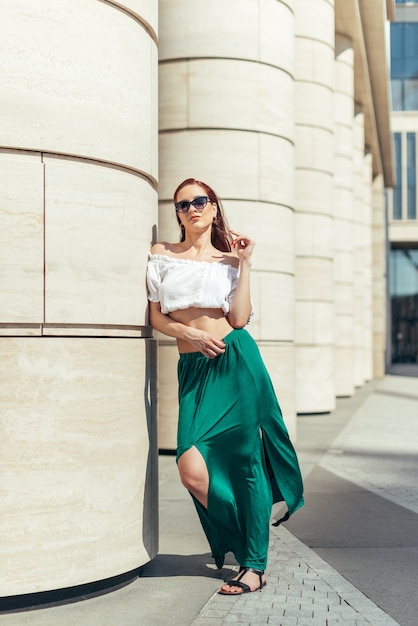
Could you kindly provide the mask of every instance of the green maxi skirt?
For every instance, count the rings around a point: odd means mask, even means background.
[[[289,516],[303,504],[301,475],[296,455],[288,435],[270,378],[255,342],[245,329],[232,330],[224,339],[226,346],[225,353],[211,360],[199,352],[180,354],[178,366],[179,394],[179,414],[177,459],[194,445],[200,452],[206,464],[209,476],[208,505],[206,509],[192,496],[204,531],[217,566],[223,567],[225,554],[231,550],[240,565],[265,570],[267,562],[271,510],[273,502],[286,501]]]

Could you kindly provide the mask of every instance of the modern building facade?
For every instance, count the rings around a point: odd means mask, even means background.
[[[385,188],[394,184],[392,137],[390,130],[386,22],[394,17],[392,0],[246,0],[234,1],[156,0],[2,0],[0,15],[5,32],[0,59],[2,78],[0,138],[1,177],[0,203],[0,407],[2,436],[1,472],[7,479],[0,523],[6,576],[0,580],[1,596],[44,591],[107,578],[138,568],[157,551],[156,484],[156,391],[159,387],[159,448],[174,449],[176,425],[176,347],[168,338],[154,336],[148,323],[145,284],[146,257],[152,241],[179,238],[171,195],[180,181],[191,176],[207,181],[221,196],[231,227],[256,238],[252,287],[255,315],[248,329],[256,339],[270,372],[292,437],[296,436],[296,414],[333,411],[336,397],[352,395],[365,381],[384,374],[386,329],[386,261]]]
[[[418,2],[398,2],[396,6],[396,18],[391,27],[391,55],[392,125],[394,136],[394,141],[396,176],[396,186],[388,194],[389,234],[390,247],[389,254],[390,332],[388,338],[388,364],[409,363],[418,363],[418,236],[417,159],[418,105]]]

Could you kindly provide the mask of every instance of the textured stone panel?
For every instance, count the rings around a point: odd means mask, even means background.
[[[354,54],[352,49],[344,51],[347,53],[342,61],[342,55],[339,55],[337,59],[338,63],[338,70],[335,76],[335,91],[341,96],[344,94],[351,102],[352,117],[354,113],[354,102],[353,98],[354,90],[354,74],[353,70],[354,64]]]
[[[265,63],[279,66],[289,73],[293,74],[294,64],[294,14],[292,5],[292,1],[288,2],[277,0],[272,1],[268,0],[260,0],[259,5],[259,57],[260,61]]]
[[[258,3],[243,3],[239,0],[230,0],[227,4],[221,0],[213,0],[209,3],[195,2],[188,0],[160,0],[160,42],[159,55],[161,61],[174,58],[207,57],[225,57],[258,58],[258,39],[257,35],[258,15]]]
[[[252,296],[254,307],[255,319],[250,322],[251,333],[256,340],[292,341],[294,336],[294,277],[287,274],[254,271],[252,275]]]
[[[159,192],[160,199],[171,199],[176,185],[186,178],[193,177],[204,181],[214,188],[222,199],[235,198],[239,189],[239,196],[248,200],[259,200],[292,206],[293,202],[293,147],[290,142],[280,137],[268,136],[250,132],[215,130],[197,130],[193,132],[183,133],[172,132],[160,135],[160,162],[161,174]],[[206,158],[208,154],[212,155],[211,159]],[[179,160],[179,150],[182,156]]]
[[[126,13],[104,2],[77,0],[70,2],[63,0],[5,0],[2,4],[2,35],[3,53],[0,60],[2,83],[1,99],[2,121],[0,145],[82,156],[126,165],[157,177],[154,140],[157,120],[156,84],[157,66],[156,45],[142,26]]]
[[[281,2],[243,2],[239,0],[213,0],[205,3],[186,0],[161,0],[160,5],[160,47],[159,52],[160,60],[210,57],[251,59],[279,66],[290,72],[293,68],[293,15],[286,4]]]
[[[330,173],[311,169],[309,170],[296,171],[295,208],[299,210],[316,214],[322,214],[333,215],[334,199],[334,190],[333,179]]]
[[[352,185],[345,187],[335,187],[335,218],[347,221],[352,221],[353,209],[353,198]]]
[[[159,195],[160,199],[171,200],[175,188],[182,180],[192,177],[207,182],[222,197],[229,195],[234,196],[236,189],[240,189],[240,195],[249,199],[258,199],[258,186],[257,182],[258,168],[258,134],[221,130],[201,131],[197,130],[189,133],[178,133],[160,134],[160,176]],[[208,154],[212,155],[211,159],[206,158]],[[227,150],[222,147],[227,146]]]
[[[352,348],[354,327],[353,323],[352,314],[340,315],[336,316],[335,323],[335,344],[339,347]],[[352,377],[350,371],[350,380]]]
[[[346,315],[353,316],[353,294],[354,292],[353,287],[352,272],[345,283],[341,282],[336,283],[335,288],[335,311],[337,315]]]
[[[296,274],[297,278],[296,285],[296,296],[298,300],[321,300],[328,302],[333,300],[333,293],[334,271],[332,259],[309,257],[298,257],[296,260]]]
[[[145,564],[155,555],[157,548],[155,496],[157,492],[156,474],[146,476],[156,442],[150,439],[155,410],[149,385],[151,373],[146,370],[146,341],[133,339],[3,338],[0,344],[0,411],[2,427],[1,449],[2,503],[0,534],[4,538],[0,579],[2,596],[30,593],[71,586],[102,579],[126,572]],[[145,490],[154,494],[154,508]]]
[[[334,238],[335,236],[335,246],[336,250],[343,252],[348,252],[352,253],[353,245],[353,227],[352,222],[338,219],[340,220],[336,220],[335,227]]]
[[[164,337],[159,346],[158,351],[158,376],[159,386],[158,419],[158,445],[161,450],[176,450],[177,446],[178,401],[178,392],[177,367],[179,356],[177,346],[175,341],[170,343],[167,337]]]
[[[340,285],[344,288],[350,285],[353,290],[354,275],[354,271],[352,259],[352,254],[348,250],[343,252],[336,252],[334,262],[335,290],[338,290]],[[336,304],[338,304],[338,300],[341,295],[338,291],[338,298],[336,293]],[[352,295],[351,300],[352,302]]]
[[[334,386],[334,346],[296,346],[295,350],[296,382],[296,401],[297,413],[310,413],[331,411],[335,409]]]
[[[296,36],[303,38],[310,38],[334,49],[335,42],[334,33],[335,28],[334,23],[334,9],[333,2],[328,0],[310,0],[306,2],[303,0],[296,0],[295,4],[296,24]]]
[[[284,421],[289,432],[289,435],[292,441],[296,441],[297,429],[294,378],[295,365],[294,346],[291,344],[264,342],[259,342],[259,349],[272,381],[282,412]]]
[[[47,158],[46,165],[46,323],[145,325],[147,307],[145,276],[147,257],[156,221],[157,203],[156,193],[145,180],[138,175],[114,168],[63,159]]]
[[[293,81],[290,75],[271,66],[238,60],[203,59],[186,62],[164,64],[160,65],[159,91],[160,130],[190,128],[228,128],[249,129],[261,132],[267,132],[288,137],[293,131]],[[240,107],[236,106],[237,96],[240,100]],[[219,88],[220,82],[228,88]],[[268,97],[265,96],[268,85]]]
[[[334,145],[334,137],[332,133],[325,129],[309,126],[297,126],[295,131],[296,141],[296,160],[299,168],[319,170],[332,173],[334,168],[334,155],[333,151]]]
[[[43,288],[43,170],[40,155],[0,153],[0,318],[1,323],[42,323],[44,301]]]
[[[343,190],[350,193],[350,213],[352,213],[353,178],[352,159],[348,152],[349,145],[347,144],[346,149],[339,147],[339,152],[335,154],[334,160],[335,168],[335,184],[337,193],[343,193],[339,190]],[[336,198],[336,216],[348,216],[345,212],[341,211]],[[337,199],[341,202],[340,198]]]
[[[259,154],[258,167],[259,165],[258,177],[260,193],[260,200],[266,202],[275,202],[286,205],[290,207],[294,207],[294,187],[295,183],[294,154],[294,148],[293,144],[284,139],[267,134],[261,134],[259,137]]]
[[[353,368],[354,352],[352,346],[352,337],[350,345],[342,347],[336,346],[334,353],[335,386],[336,396],[339,397],[348,397],[352,396],[355,390],[353,376]]]
[[[347,121],[352,120],[354,113],[354,103],[352,93],[339,92],[337,91],[334,96],[335,100],[335,120],[336,124],[346,124],[347,128],[351,128],[352,133],[352,125],[349,125]],[[350,143],[352,143],[352,136],[351,138]]]
[[[319,256],[332,258],[333,254],[333,248],[334,222],[331,216],[327,215],[315,215],[311,213],[305,213],[297,212],[295,215],[295,222],[297,235],[296,244],[296,254],[303,256]]]
[[[297,82],[295,84],[296,103],[295,101],[295,112],[297,124],[322,128],[333,132],[334,124],[334,96],[331,89],[320,84],[307,82]]]
[[[159,95],[158,99],[159,113],[159,130],[183,129],[187,127],[189,122],[189,114],[188,107],[190,95],[189,72],[191,64],[189,61],[179,61],[175,63],[160,64],[159,69]]]
[[[333,49],[327,45],[326,46],[314,39],[298,37],[295,59],[295,75],[297,80],[317,83],[328,87],[332,86],[333,69],[335,59]]]
[[[334,311],[333,304],[329,302],[301,301],[297,301],[295,307],[295,341],[297,344],[320,345],[331,345],[334,341]]]

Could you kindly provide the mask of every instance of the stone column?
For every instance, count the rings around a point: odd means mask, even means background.
[[[372,200],[373,204],[372,229],[372,252],[373,272],[372,276],[373,312],[373,319],[372,323],[373,335],[373,378],[378,378],[384,376],[385,372],[386,319],[386,282],[387,278],[386,259],[386,216],[384,183],[382,175],[377,175],[372,182]]]
[[[296,339],[297,413],[332,411],[335,406],[334,366],[334,132],[334,3],[330,0],[295,0],[296,46],[295,74],[296,78],[296,201]]]
[[[334,100],[335,104],[335,186],[334,190],[335,204],[335,263],[334,268],[335,290],[335,391],[337,396],[350,396],[354,393],[353,364],[354,314],[353,283],[354,278],[353,255],[353,128],[354,106],[354,53],[351,40],[344,36],[338,35],[336,39],[336,76]]]
[[[364,157],[364,115],[360,106],[357,106],[354,121],[354,197],[353,224],[354,248],[354,376],[354,383],[357,388],[365,383],[365,374],[364,359],[365,355],[364,342],[364,290],[365,286],[364,269],[364,169],[365,162]]]
[[[293,3],[285,0],[250,0],[246,2],[215,0],[207,2],[161,0],[160,5],[160,184],[159,240],[177,240],[179,236],[172,201],[173,190],[184,178],[193,177],[209,183],[222,198],[230,225],[233,229],[254,237],[257,242],[253,267],[253,293],[255,316],[247,329],[259,343],[280,399],[286,421],[293,434],[295,429],[294,376],[294,269],[293,208],[294,204],[293,89]],[[160,447],[174,448],[177,415],[175,366],[178,354],[173,343],[163,339],[160,346]]]
[[[370,152],[367,152],[364,157],[363,175],[364,173],[362,223],[363,235],[363,301],[363,372],[365,381],[370,381],[373,377],[373,350],[372,346],[373,330],[372,325],[373,321],[372,304],[373,296],[372,273],[373,272],[372,265],[372,156]]]
[[[0,177],[0,252],[3,270],[0,279],[0,415],[2,430],[0,462],[2,479],[0,532],[3,547],[0,586],[4,596],[33,593],[89,583],[128,572],[148,562],[157,552],[157,451],[155,421],[155,344],[146,318],[145,265],[157,213],[156,42],[157,3],[126,1],[5,0],[1,9],[3,31]]]

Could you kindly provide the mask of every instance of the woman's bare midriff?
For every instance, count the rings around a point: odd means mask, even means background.
[[[222,309],[207,309],[191,307],[187,309],[174,311],[169,314],[172,319],[185,325],[207,332],[218,339],[222,339],[234,329],[229,323]],[[179,353],[189,353],[198,351],[192,344],[185,340],[177,339]]]

